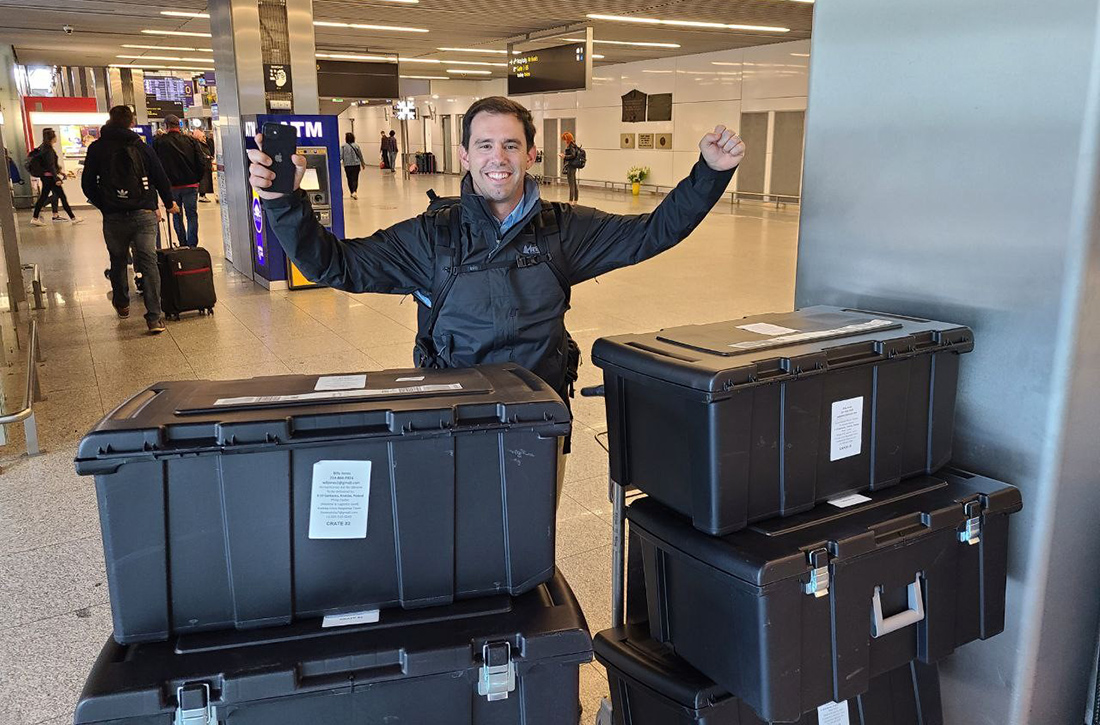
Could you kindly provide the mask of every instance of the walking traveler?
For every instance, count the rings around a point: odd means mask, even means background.
[[[577,182],[577,171],[586,165],[586,152],[575,143],[575,138],[571,132],[565,132],[562,136],[562,141],[566,143],[566,150],[560,155],[563,159],[563,169],[568,181],[569,189],[569,201],[572,205],[579,201],[579,190]]]
[[[268,191],[274,177],[270,159],[262,150],[262,136],[257,137],[259,149],[249,151],[251,184],[262,201],[269,229],[307,278],[344,291],[413,294],[429,310],[418,333],[414,358],[420,367],[466,367],[483,363],[514,362],[531,370],[566,398],[575,376],[577,349],[566,332],[564,321],[572,285],[645,260],[675,246],[694,230],[724,193],[746,149],[737,134],[719,125],[699,141],[701,156],[688,174],[651,214],[618,215],[590,208],[541,201],[538,186],[526,172],[536,160],[535,125],[530,112],[517,102],[499,96],[477,100],[465,114],[459,156],[465,169],[460,200],[442,210],[430,211],[360,239],[337,239],[316,220],[307,195],[297,190],[305,171],[305,159],[295,154],[295,191],[287,195]]]
[[[195,129],[192,134],[204,152],[206,157],[203,166],[203,174],[198,186],[198,203],[210,203],[210,199],[206,196],[213,193],[213,179],[212,162],[215,157],[212,134],[208,135],[203,129]]]
[[[165,330],[161,307],[160,282],[155,245],[159,221],[163,218],[158,203],[158,195],[170,213],[179,213],[179,206],[174,202],[168,178],[156,154],[132,129],[134,117],[129,106],[116,106],[109,110],[109,122],[101,129],[100,138],[89,145],[82,176],[82,188],[87,199],[102,212],[104,238],[110,258],[110,279],[112,287],[112,303],[121,319],[129,316],[129,288],[127,276],[127,261],[132,252],[135,270],[142,275],[143,283],[141,292],[146,310],[145,318],[150,334],[159,334]]]
[[[169,115],[164,118],[166,132],[154,140],[153,147],[170,182],[173,199],[182,208],[182,213],[173,217],[176,233],[181,246],[198,247],[198,225],[197,202],[199,184],[202,178],[204,165],[208,166],[205,148],[194,137],[181,133],[180,120],[176,115]]]
[[[71,223],[78,224],[84,220],[75,216],[70,206],[62,186],[63,182],[63,173],[60,161],[55,148],[57,137],[53,128],[45,128],[43,132],[42,143],[28,154],[26,168],[30,175],[40,179],[41,192],[33,210],[32,226],[46,226],[45,222],[40,219],[40,214],[47,201],[52,201],[53,221],[62,221],[58,213],[58,201],[62,205]]]
[[[358,199],[357,194],[360,171],[365,162],[360,148],[352,132],[346,132],[345,137],[345,142],[341,147],[341,159],[348,183],[349,191],[352,199]]]
[[[393,173],[395,173],[398,154],[398,148],[395,131],[391,130],[388,136],[385,137],[383,143],[383,151],[385,156],[387,168]]]

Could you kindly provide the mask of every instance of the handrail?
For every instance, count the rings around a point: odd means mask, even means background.
[[[38,265],[34,263],[22,264],[21,269],[25,271],[32,270],[32,291],[34,302],[34,309],[44,309],[43,296],[43,290]]]
[[[40,453],[36,420],[33,406],[36,401],[41,401],[45,399],[41,392],[36,362],[38,358],[38,324],[37,320],[32,319],[30,323],[29,340],[27,355],[27,375],[25,392],[22,409],[16,412],[0,416],[0,425],[23,422],[26,435],[27,456],[35,456]]]

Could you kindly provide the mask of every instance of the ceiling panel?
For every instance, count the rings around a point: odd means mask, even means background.
[[[544,47],[578,35],[565,30],[591,21],[597,39],[678,43],[679,50],[598,44],[593,52],[606,57],[595,61],[598,66],[804,39],[810,36],[813,5],[789,0],[737,0],[721,3],[702,0],[660,1],[639,10],[636,0],[423,0],[415,6],[367,0],[314,0],[315,20],[409,26],[429,29],[430,33],[403,33],[319,27],[315,35],[319,52],[397,53],[409,57],[502,61],[503,55],[439,52],[438,47],[485,47],[503,50],[506,40],[561,28],[562,34],[520,48]],[[0,42],[14,45],[22,63],[91,66],[130,61],[115,57],[120,54],[168,55],[185,56],[187,52],[123,49],[123,43],[163,46],[210,47],[210,39],[141,34],[143,28],[209,32],[208,20],[162,17],[148,3],[125,0],[67,0],[63,6],[55,3],[0,0]],[[657,18],[788,27],[791,32],[779,33],[687,29],[587,20],[586,13],[629,15]],[[444,68],[423,64],[406,64],[402,73],[445,75]],[[204,11],[205,0],[173,0],[172,10]],[[504,76],[506,68],[490,68],[495,76]],[[75,28],[72,35],[65,34],[61,27],[67,24]]]

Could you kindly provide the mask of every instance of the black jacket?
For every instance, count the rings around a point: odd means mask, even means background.
[[[511,361],[530,369],[561,393],[565,390],[566,354],[565,312],[569,309],[569,287],[621,267],[636,264],[673,247],[691,233],[725,192],[734,172],[715,172],[701,158],[690,172],[651,214],[618,215],[591,208],[552,204],[560,238],[561,257],[552,264],[506,264],[537,251],[544,257],[548,250],[535,227],[543,217],[541,205],[535,204],[524,219],[504,233],[484,199],[474,192],[469,177],[463,180],[458,238],[452,238],[455,227],[443,226],[435,213],[425,213],[360,239],[339,240],[318,223],[304,192],[262,202],[270,229],[299,269],[311,280],[350,292],[410,293],[438,288],[440,269],[461,269],[442,301],[431,337],[435,366],[456,367]],[[454,257],[437,266],[437,253],[443,250]],[[446,235],[453,251],[440,247],[440,235]]]
[[[563,170],[567,172],[575,167],[573,165],[577,157],[578,153],[578,146],[574,143],[570,143],[564,151],[563,154]]]
[[[113,207],[103,199],[98,184],[99,175],[105,172],[108,161],[115,151],[124,144],[132,143],[136,141],[143,151],[146,171],[151,187],[146,196],[145,203],[142,208],[156,211],[158,204],[158,193],[166,208],[170,208],[174,203],[171,194],[170,184],[157,156],[138,134],[128,128],[108,124],[102,127],[99,138],[89,146],[84,163],[84,169],[81,176],[81,187],[89,202],[105,214],[127,211]]]
[[[50,143],[43,142],[37,149],[41,159],[42,167],[44,170],[44,175],[48,175],[56,177],[60,175],[60,169],[59,160],[54,146]]]
[[[172,187],[197,186],[203,177],[203,167],[209,165],[206,150],[194,137],[172,130],[154,139],[153,147],[162,164]]]

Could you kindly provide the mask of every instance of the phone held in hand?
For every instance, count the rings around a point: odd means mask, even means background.
[[[275,177],[267,191],[279,193],[289,193],[294,190],[295,168],[292,159],[297,150],[297,129],[292,126],[278,123],[268,122],[263,124],[262,133],[262,151],[272,159],[270,167],[275,173]]]

